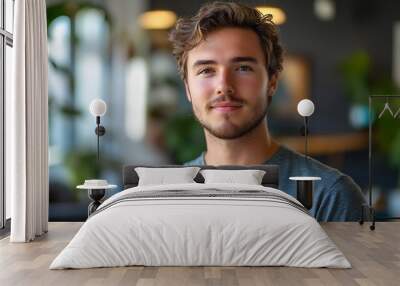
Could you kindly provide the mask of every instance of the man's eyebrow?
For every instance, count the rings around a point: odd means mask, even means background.
[[[243,62],[251,62],[256,63],[258,62],[256,58],[252,57],[235,57],[230,60],[230,62],[234,63]],[[214,60],[198,60],[191,66],[194,68],[198,66],[207,65],[217,64],[218,63]]]
[[[258,62],[256,58],[252,57],[236,57],[232,59],[231,58],[231,62],[235,63],[240,62],[251,62],[256,63]]]
[[[195,62],[192,67],[196,67],[198,66],[205,65],[216,64],[216,61],[212,60],[199,60]]]

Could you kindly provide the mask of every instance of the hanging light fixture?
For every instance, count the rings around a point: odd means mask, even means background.
[[[335,2],[332,0],[315,0],[314,3],[314,12],[317,17],[321,20],[325,21],[329,21],[334,19],[336,13],[336,9]]]
[[[171,28],[175,23],[177,19],[177,18],[176,14],[172,11],[168,10],[152,10],[154,11],[149,11],[142,14],[139,18],[139,22],[140,26],[144,29],[151,30],[163,30]]]
[[[273,15],[272,16],[272,20],[276,25],[280,25],[286,22],[286,15],[284,11],[281,8],[269,6],[257,6],[256,9],[264,15],[269,14]]]

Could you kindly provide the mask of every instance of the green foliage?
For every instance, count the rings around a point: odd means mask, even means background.
[[[400,167],[400,130],[397,123],[398,117],[396,120],[387,113],[374,123],[374,133],[375,143],[377,144],[378,150],[387,155],[389,164],[390,163],[395,167]],[[386,102],[386,95],[388,95],[389,104],[394,114],[400,107],[400,103],[399,99],[394,100],[390,100],[390,95],[400,95],[400,90],[395,85],[393,81],[387,76],[381,76],[379,80],[372,82],[370,88],[371,94],[378,95],[382,95],[383,99],[374,100],[372,106],[375,120],[381,112],[385,102]]]
[[[378,149],[384,153],[389,153],[392,148],[393,140],[394,135],[392,123],[393,118],[391,118],[388,116],[383,116],[383,117],[376,122],[375,122],[374,126],[377,127],[372,131],[374,132],[375,142],[373,142],[377,144]]]
[[[400,131],[399,131],[395,133],[392,140],[391,139],[390,149],[389,151],[390,155],[389,160],[390,158],[390,163],[395,166],[400,166]]]
[[[393,81],[390,76],[383,74],[385,75],[381,75],[376,79],[370,83],[370,88],[371,94],[376,95],[390,95],[399,94],[400,92],[399,88],[397,87]]]
[[[372,65],[370,57],[366,51],[357,51],[352,54],[342,61],[339,68],[343,79],[346,94],[352,104],[368,104],[369,95],[384,95],[388,95],[390,101],[390,95],[399,95],[400,91],[390,77],[384,74],[379,74],[377,78],[373,78],[372,69]],[[384,116],[377,120],[377,115],[381,113],[385,99],[374,99],[372,106],[372,111],[374,123],[373,138],[378,150],[388,157],[388,162],[396,167],[400,167],[400,130],[395,125],[391,116]],[[400,107],[399,100],[389,102],[392,109],[395,113]]]
[[[60,112],[65,116],[70,117],[75,117],[83,115],[81,110],[76,108],[69,105],[60,105],[59,108]]]
[[[206,147],[205,143],[203,130],[202,128],[195,119],[192,114],[177,114],[168,120],[165,126],[164,132],[166,140],[167,149],[170,151],[174,158],[177,163],[181,164],[190,160],[191,160],[200,155],[200,153],[204,151]]]
[[[100,164],[97,160],[97,153],[90,150],[74,150],[70,152],[65,156],[65,166],[67,166],[70,178],[69,183],[74,187],[78,185],[83,184],[85,179],[92,179],[100,177],[100,172],[101,168]]]
[[[359,51],[352,54],[348,57],[341,63],[339,68],[343,78],[346,95],[349,97],[353,104],[366,104],[368,101],[369,89],[368,82],[368,78],[371,64],[369,55],[364,51]]]

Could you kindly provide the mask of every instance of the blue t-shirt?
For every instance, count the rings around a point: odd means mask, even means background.
[[[277,152],[268,160],[263,164],[272,164],[279,165],[279,189],[296,198],[296,182],[289,180],[289,177],[296,176],[316,176],[321,177],[321,181],[314,181],[313,206],[310,210],[310,214],[314,216],[319,221],[355,221],[360,220],[362,204],[366,203],[360,187],[349,177],[336,169],[330,167],[314,159],[310,158],[306,161],[304,155],[291,150],[281,145]],[[189,162],[184,165],[204,165],[204,152],[199,157]]]

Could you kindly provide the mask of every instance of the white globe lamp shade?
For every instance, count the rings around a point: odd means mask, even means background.
[[[107,105],[106,104],[103,100],[99,99],[95,99],[91,101],[89,108],[91,114],[96,117],[98,116],[102,116],[106,113],[107,109]]]
[[[297,108],[298,112],[301,116],[306,117],[311,116],[314,112],[314,105],[312,101],[308,99],[302,99],[298,104]]]
[[[332,0],[315,0],[314,3],[314,12],[317,17],[321,20],[327,21],[332,20],[333,20],[335,16],[336,10],[335,2]]]

